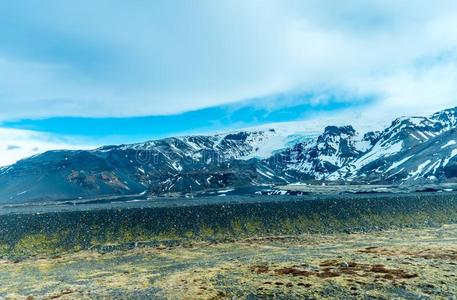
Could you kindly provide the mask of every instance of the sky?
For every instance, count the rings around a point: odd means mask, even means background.
[[[457,105],[457,2],[444,0],[437,2],[418,0],[401,1],[253,0],[190,1],[178,0],[137,1],[99,0],[62,1],[54,0],[18,0],[1,2],[0,10],[0,166],[37,153],[52,149],[88,149],[104,144],[128,143],[167,136],[229,130],[274,122],[307,121],[324,125],[328,122],[387,125],[393,118],[404,115],[425,115]]]

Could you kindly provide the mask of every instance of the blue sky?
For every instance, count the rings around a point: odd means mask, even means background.
[[[444,0],[439,2],[378,0],[371,1],[353,0],[344,1],[276,0],[185,1],[181,0],[134,1],[102,0],[94,1],[18,0],[0,3],[0,158],[0,165],[37,152],[55,148],[80,148],[96,146],[105,143],[124,143],[176,134],[211,132],[273,122],[317,119],[326,125],[326,115],[351,124],[356,114],[359,122],[387,122],[396,116],[408,114],[427,114],[456,104],[457,86],[457,2]]]
[[[315,94],[296,92],[288,94],[280,94],[260,99],[253,99],[226,105],[215,106],[177,114],[131,117],[55,117],[39,119],[25,119],[6,121],[2,124],[6,128],[12,128],[46,132],[58,135],[72,135],[95,140],[99,139],[110,143],[131,143],[153,138],[159,138],[172,135],[205,133],[249,127],[272,123],[296,121],[307,119],[322,113],[330,113],[350,108],[352,109],[359,108],[369,105],[376,101],[375,96],[367,96],[356,99],[351,94],[351,99],[346,99],[344,93],[325,94],[326,100],[321,99],[316,103],[312,103]],[[260,100],[263,105],[257,105]],[[319,97],[324,97],[322,92]]]

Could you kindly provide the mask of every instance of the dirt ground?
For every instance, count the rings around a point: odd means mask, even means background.
[[[446,225],[441,227],[420,229],[407,229],[364,233],[323,235],[319,234],[309,234],[297,236],[277,236],[245,239],[236,242],[218,243],[195,243],[191,245],[171,247],[140,247],[130,250],[102,254],[95,251],[82,251],[75,253],[15,260],[7,259],[0,260],[0,299],[205,299],[457,299],[457,225]]]

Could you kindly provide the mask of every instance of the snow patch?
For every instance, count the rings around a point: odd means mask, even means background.
[[[456,141],[455,140],[451,140],[449,141],[444,145],[440,148],[443,149],[452,145],[455,145],[456,143]]]
[[[385,171],[388,172],[396,168],[401,165],[414,156],[415,155],[410,155],[412,156],[409,156],[397,162],[395,162]]]
[[[410,179],[411,178],[414,178],[415,180],[422,174],[424,169],[431,163],[431,160],[427,160],[427,161],[419,165],[417,169],[415,171],[411,171],[409,174]]]

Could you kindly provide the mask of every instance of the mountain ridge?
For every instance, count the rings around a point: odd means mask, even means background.
[[[127,145],[105,146],[92,150],[69,150],[50,151],[24,159],[10,166],[0,168],[0,202],[50,201],[64,199],[126,195],[155,195],[174,194],[181,195],[195,192],[247,188],[254,190],[262,187],[302,182],[341,182],[347,184],[361,183],[376,184],[412,184],[449,182],[457,178],[457,107],[435,113],[428,117],[399,117],[382,131],[359,133],[351,126],[327,126],[319,136],[292,133],[270,128],[234,131],[212,135],[199,135],[175,137]]]

